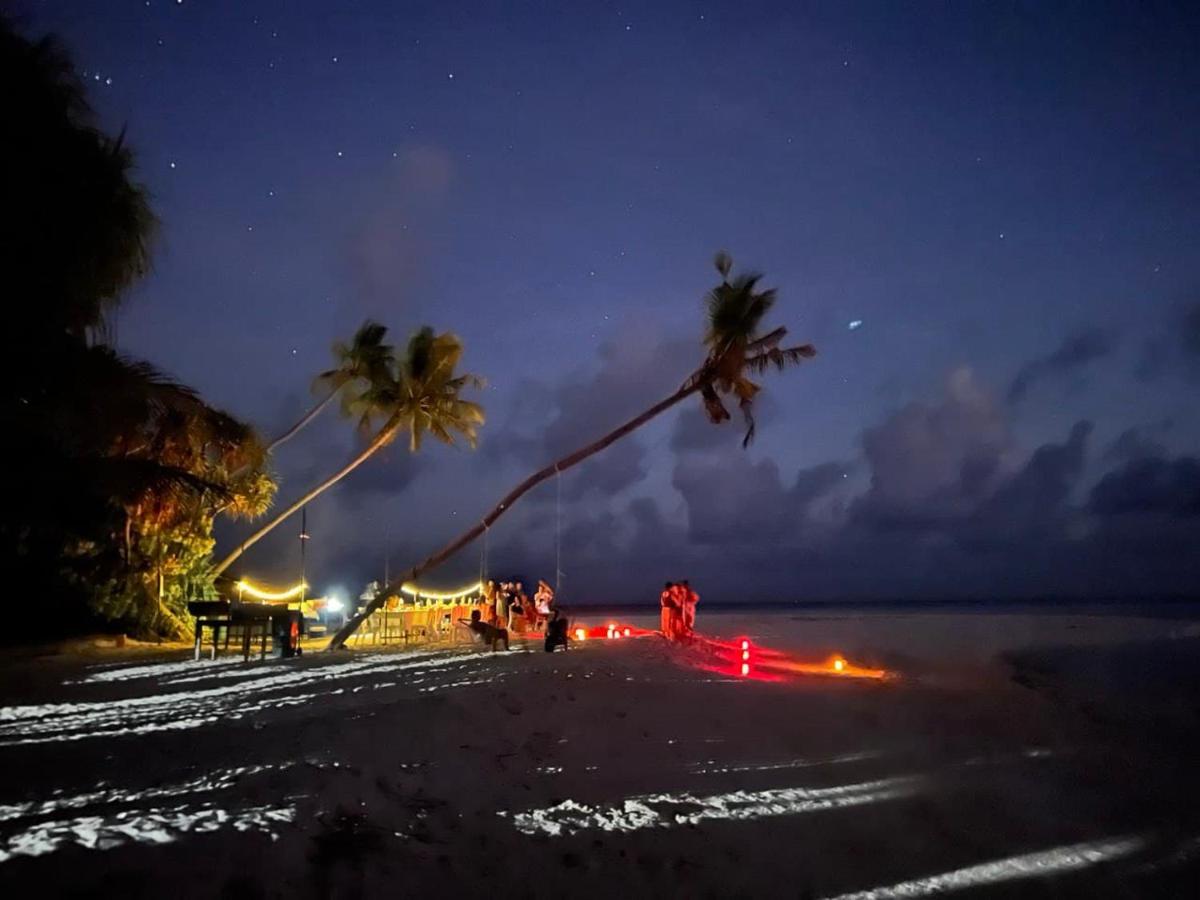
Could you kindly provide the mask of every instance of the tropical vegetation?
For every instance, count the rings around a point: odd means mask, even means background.
[[[249,426],[214,408],[146,362],[123,355],[111,346],[112,318],[133,285],[147,272],[156,224],[145,189],[133,179],[134,157],[123,136],[110,137],[95,126],[82,84],[64,51],[52,40],[28,41],[7,22],[0,21],[0,80],[6,87],[6,137],[0,144],[0,270],[9,322],[0,339],[0,427],[6,439],[11,474],[0,511],[0,565],[15,599],[12,635],[57,634],[104,624],[145,634],[176,636],[185,630],[186,600],[211,591],[212,522],[219,509],[239,517],[261,514],[270,502],[275,484],[263,467],[264,449]]]

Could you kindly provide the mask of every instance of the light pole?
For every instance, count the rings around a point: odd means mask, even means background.
[[[307,532],[306,521],[306,506],[302,508],[302,522],[299,536],[300,546],[300,602],[303,603],[306,597],[306,582],[305,559],[306,543],[310,537]]]

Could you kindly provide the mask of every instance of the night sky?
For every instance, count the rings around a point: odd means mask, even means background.
[[[467,369],[488,377],[480,450],[392,448],[309,508],[310,582],[356,594],[368,578],[413,562],[471,523],[529,470],[598,435],[673,390],[701,360],[702,294],[717,281],[710,257],[722,247],[781,291],[772,320],[821,351],[815,362],[767,380],[757,443],[742,452],[738,426],[707,427],[695,401],[534,494],[492,530],[488,571],[554,579],[556,495],[560,490],[565,600],[654,602],[662,580],[689,576],[706,600],[1144,595],[1200,589],[1200,8],[1186,4],[833,3],[473,4],[283,0],[26,0],[16,5],[28,33],[58,32],[85,73],[103,126],[126,130],[162,223],[153,272],[118,317],[116,341],[272,435],[305,411],[312,377],[330,364],[329,346],[370,316],[390,326],[397,345],[424,322],[464,338]],[[343,461],[357,439],[332,410],[276,456],[283,500]],[[238,573],[281,584],[298,577],[298,521],[249,551]],[[453,587],[479,574],[478,544],[431,577],[430,587]]]

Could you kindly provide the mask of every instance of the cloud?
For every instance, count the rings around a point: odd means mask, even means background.
[[[1111,354],[1116,349],[1116,342],[1112,335],[1100,329],[1089,328],[1069,336],[1050,354],[1030,361],[1021,368],[1011,384],[1008,393],[1008,401],[1015,404],[1024,399],[1032,388],[1044,380],[1068,374]]]
[[[693,543],[710,545],[777,544],[789,541],[801,530],[811,506],[843,481],[847,466],[831,462],[800,470],[791,485],[785,486],[776,463],[768,458],[754,463],[740,447],[719,456],[681,456],[675,466],[672,483],[684,499],[688,520],[688,537]]]
[[[960,368],[949,374],[944,386],[944,396],[936,402],[912,402],[879,425],[865,430],[862,440],[864,456],[871,473],[870,488],[855,505],[855,515],[882,527],[911,526],[923,521],[940,521],[965,515],[992,490],[1005,473],[1006,461],[1013,449],[1006,412],[994,395],[979,383],[970,369]]]
[[[1091,491],[1088,507],[1091,512],[1101,516],[1119,516],[1145,514],[1189,518],[1200,517],[1200,459],[1191,455],[1170,459],[1155,456],[1131,460],[1101,478]]]
[[[1083,420],[1040,446],[1022,448],[1010,429],[1011,407],[968,368],[952,370],[933,395],[889,413],[861,435],[861,458],[800,464],[785,451],[775,458],[741,450],[736,432],[710,427],[690,404],[666,427],[620,441],[563,479],[561,551],[565,603],[652,602],[664,579],[690,578],[707,600],[1076,595],[1171,593],[1193,588],[1200,573],[1193,549],[1200,536],[1200,462],[1190,456],[1169,459],[1153,438],[1166,424],[1127,429],[1101,456],[1106,472],[1093,486],[1086,478],[1091,425]],[[654,393],[669,393],[697,354],[693,344],[670,345],[634,331],[604,345],[597,365],[559,383],[531,383],[510,426],[488,434],[478,471],[494,470],[498,461],[515,460],[531,468],[578,447],[641,410]],[[378,578],[385,549],[391,548],[393,567],[422,557],[437,540],[396,510],[391,491],[404,489],[422,464],[396,448],[309,509],[309,570],[347,583],[366,566]],[[491,534],[489,565],[493,572],[553,579],[556,558],[554,488],[551,484],[514,510]],[[294,528],[288,527],[253,557],[248,573],[282,581],[293,579],[298,559]],[[655,464],[646,447],[659,433],[671,443],[671,492],[644,476]],[[482,545],[458,556],[435,581],[448,584],[477,572]],[[352,549],[335,536],[356,534]],[[346,430],[327,436],[350,442]],[[391,538],[378,529],[397,526]]]
[[[599,347],[600,367],[591,373],[577,373],[554,386],[526,385],[539,394],[540,422],[535,409],[527,409],[486,438],[485,451],[492,460],[514,459],[529,467],[545,465],[597,439],[677,388],[697,361],[698,347],[690,341],[663,341],[632,327]],[[576,501],[590,494],[610,496],[640,482],[646,474],[645,447],[636,435],[626,437],[585,461],[579,469],[563,476],[563,498]]]
[[[1165,446],[1146,433],[1149,429],[1142,427],[1132,427],[1124,430],[1112,441],[1103,454],[1105,460],[1111,462],[1125,462],[1146,457],[1161,457],[1167,455]],[[1171,423],[1169,419],[1153,430],[1164,430],[1170,427]]]
[[[1058,444],[1048,443],[1039,447],[1020,470],[1001,484],[989,498],[981,504],[976,515],[978,521],[1011,534],[1012,528],[1025,529],[1024,536],[1027,541],[1048,524],[1054,522],[1065,507],[1084,468],[1087,440],[1092,430],[1091,422],[1079,421],[1072,427],[1065,442]]]

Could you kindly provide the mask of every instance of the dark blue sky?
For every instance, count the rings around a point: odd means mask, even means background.
[[[704,432],[692,411],[670,416],[563,482],[564,567],[574,599],[629,600],[688,573],[711,598],[1189,591],[1200,586],[1200,468],[1195,396],[1200,378],[1200,15],[1181,4],[826,3],[504,4],[23,0],[27,30],[59,32],[87,74],[103,125],[127,130],[163,224],[154,270],[118,319],[120,348],[148,358],[270,434],[302,412],[332,342],[372,315],[402,337],[424,321],[463,336],[469,369],[487,376],[489,421],[478,454],[432,448],[414,460],[397,447],[310,508],[315,583],[354,590],[384,562],[409,563],[484,510],[527,469],[602,432],[672,389],[698,360],[702,294],[714,281],[710,254],[723,246],[781,290],[775,319],[821,351],[811,366],[772,379],[758,443],[743,454],[734,430]],[[491,566],[553,577],[555,493],[551,485],[498,526],[489,543]],[[278,456],[284,498],[351,452],[351,427],[331,414]],[[286,581],[296,571],[296,526],[249,552],[244,573]],[[480,565],[477,547],[432,580],[445,587],[466,579]]]

